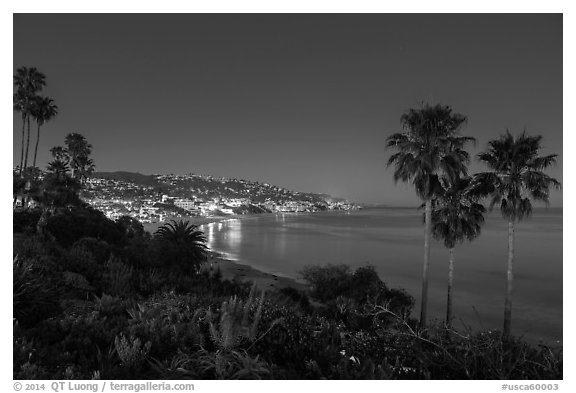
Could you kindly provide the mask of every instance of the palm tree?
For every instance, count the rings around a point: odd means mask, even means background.
[[[52,148],[51,147],[50,151],[55,160],[64,162],[68,164],[70,160],[70,158],[67,151],[64,147],[60,146],[56,146]]]
[[[76,165],[77,177],[81,184],[85,184],[86,179],[93,173],[95,169],[95,165],[93,160],[87,156],[82,156],[77,158]]]
[[[38,149],[40,134],[40,128],[45,122],[49,121],[55,117],[58,113],[58,107],[54,104],[54,100],[48,97],[37,96],[32,109],[32,116],[36,119],[37,125],[37,138],[35,148],[33,163],[33,167],[37,166],[36,165],[37,153]]]
[[[508,220],[508,256],[503,335],[505,339],[509,338],[511,331],[512,293],[514,252],[514,237],[515,223],[531,215],[532,209],[531,200],[543,202],[548,205],[550,187],[560,189],[560,183],[555,179],[545,174],[543,170],[556,163],[556,154],[539,156],[542,136],[528,136],[525,131],[514,138],[507,129],[505,134],[489,142],[487,151],[478,155],[479,160],[484,162],[492,171],[475,175],[476,186],[483,190],[491,199],[489,207],[491,211],[495,205],[499,204],[502,216]]]
[[[23,123],[22,155],[24,158],[20,166],[20,175],[23,168],[27,167],[28,154],[30,138],[30,117],[36,96],[46,84],[46,76],[34,67],[20,67],[17,71],[14,77],[14,81],[17,91],[14,97],[14,108],[22,113]],[[28,128],[26,146],[26,151],[24,154],[24,126],[27,122]]]
[[[437,194],[433,201],[432,220],[432,232],[435,239],[444,241],[444,245],[449,249],[449,261],[447,295],[446,327],[451,327],[453,311],[452,313],[454,262],[454,247],[465,240],[471,241],[480,235],[481,227],[484,221],[485,207],[478,202],[479,196],[474,193],[470,186],[471,178],[467,177],[450,180],[442,178],[443,190]]]
[[[179,221],[172,220],[170,223],[166,223],[159,227],[154,234],[156,240],[170,247],[164,253],[172,255],[172,258],[177,260],[183,258],[185,263],[191,263],[191,267],[196,270],[202,261],[206,260],[208,253],[207,240],[202,231],[198,230],[197,226],[192,224],[188,221],[179,220]]]
[[[21,151],[21,155],[18,173],[20,177],[22,174],[24,155],[25,128],[27,115],[27,100],[25,94],[21,91],[17,91],[13,97],[13,106],[14,110],[21,113],[23,123],[22,126],[22,136]]]
[[[72,172],[72,177],[77,178],[82,177],[85,173],[86,166],[93,165],[93,162],[88,162],[87,158],[90,154],[92,150],[92,145],[88,143],[85,137],[78,133],[70,133],[65,138],[66,149],[70,159],[70,165]]]
[[[467,117],[457,113],[453,113],[451,107],[439,105],[431,106],[427,104],[419,109],[410,109],[402,115],[401,120],[404,129],[403,133],[396,133],[387,138],[387,147],[399,150],[388,159],[388,166],[395,164],[394,178],[395,182],[399,180],[412,183],[418,196],[423,200],[426,208],[425,217],[425,231],[421,313],[420,318],[420,326],[423,330],[426,325],[428,274],[430,250],[432,199],[436,191],[440,189],[439,175],[444,175],[450,178],[454,178],[460,175],[466,175],[470,155],[462,149],[466,143],[475,139],[459,135],[459,131],[465,122]]]

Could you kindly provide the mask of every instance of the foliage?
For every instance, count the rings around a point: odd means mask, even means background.
[[[19,168],[19,175],[21,175],[23,170],[28,167],[28,155],[30,136],[30,119],[37,99],[37,95],[43,88],[46,84],[46,76],[34,67],[19,67],[14,76],[14,83],[16,91],[13,96],[13,109],[21,113],[23,122],[22,135],[21,158]],[[28,124],[28,128],[26,144],[26,150],[24,153],[24,132],[26,123]]]
[[[466,176],[467,170],[466,165],[469,161],[469,154],[463,149],[466,143],[475,140],[471,137],[460,136],[459,132],[466,121],[466,117],[457,113],[453,113],[451,107],[439,105],[431,106],[427,104],[418,109],[409,109],[400,119],[406,132],[393,134],[387,138],[387,147],[399,150],[389,158],[388,165],[395,165],[394,181],[412,182],[419,197],[425,200],[430,199],[439,187],[439,174],[443,173],[451,179],[461,174]]]
[[[154,234],[154,238],[158,243],[160,254],[166,264],[174,268],[179,269],[196,273],[201,263],[207,259],[207,255],[208,249],[206,245],[207,240],[202,231],[198,230],[198,227],[182,220],[178,221],[173,221],[160,226]]]
[[[78,245],[73,247],[65,253],[61,259],[61,270],[79,274],[86,278],[91,284],[101,280],[102,271],[95,257],[85,246]]]
[[[443,240],[446,248],[454,248],[457,243],[462,243],[465,239],[471,241],[480,235],[481,230],[481,226],[484,222],[485,207],[478,202],[480,195],[475,195],[473,187],[471,188],[472,178],[468,178],[446,179],[442,179],[442,189],[436,196],[433,203],[432,218],[432,233],[437,240]]]
[[[313,296],[321,301],[327,301],[335,299],[339,295],[349,290],[352,277],[349,265],[333,265],[329,264],[324,266],[306,266],[300,273],[303,279],[311,285],[312,289],[312,296]]]
[[[14,210],[13,215],[13,233],[26,233],[30,234],[36,232],[36,225],[42,213],[39,209],[28,209],[26,210],[22,210],[20,211]]]
[[[144,226],[136,219],[130,216],[125,215],[120,217],[116,220],[116,224],[120,227],[125,236],[130,239],[133,238],[141,238],[145,236]]]
[[[127,338],[122,334],[121,334],[115,338],[114,345],[123,366],[132,369],[139,369],[145,361],[147,356],[150,351],[151,345],[149,341],[144,344],[143,345],[139,338],[132,337]]]
[[[248,299],[244,301],[235,296],[222,303],[219,313],[219,318],[209,308],[206,316],[209,326],[211,339],[218,349],[229,351],[235,349],[244,341],[253,342],[257,340],[258,326],[260,321],[264,299],[264,294],[263,292],[256,306],[256,286],[254,285],[249,295]]]
[[[50,316],[55,315],[60,311],[59,302],[58,303],[60,293],[55,279],[48,274],[40,267],[29,260],[25,260],[15,257],[13,260],[13,309],[14,317],[22,326],[31,325]]]
[[[199,355],[199,365],[201,377],[209,379],[229,380],[244,379],[267,379],[270,375],[269,365],[265,361],[261,360],[259,355],[252,357],[244,351],[223,351],[209,352],[203,349]]]
[[[352,273],[348,265],[334,265],[328,264],[323,266],[306,266],[300,274],[312,287],[312,296],[325,303],[334,306],[336,313],[342,317],[347,315],[349,311],[359,314],[364,313],[361,309],[364,304],[369,303],[386,304],[397,312],[403,315],[409,314],[414,302],[413,298],[402,290],[388,288],[380,279],[373,266],[363,266],[358,268]]]
[[[111,245],[116,245],[120,243],[122,237],[119,229],[115,223],[109,219],[101,212],[91,208],[79,208],[58,212],[49,218],[47,224],[47,229],[55,238],[58,243],[64,247],[69,247],[80,239],[89,237],[104,241]]]
[[[514,138],[507,129],[505,134],[496,139],[489,142],[488,150],[479,154],[478,158],[488,166],[492,172],[486,172],[475,175],[475,188],[490,196],[490,209],[499,204],[502,216],[513,221],[520,220],[531,214],[532,209],[530,199],[547,203],[550,187],[560,189],[560,183],[555,179],[547,175],[542,171],[556,163],[556,154],[540,156],[542,136],[529,136],[524,132]]]
[[[113,257],[108,260],[105,266],[102,279],[102,290],[106,293],[116,296],[124,295],[125,296],[129,295],[133,292],[134,288],[135,275],[133,267],[125,264],[117,258]]]

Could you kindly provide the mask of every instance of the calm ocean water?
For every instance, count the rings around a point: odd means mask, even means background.
[[[355,267],[372,264],[388,286],[404,288],[417,299],[413,315],[417,317],[419,309],[423,253],[423,234],[422,213],[414,209],[367,209],[356,212],[337,212],[257,216],[240,220],[231,220],[201,226],[208,238],[210,248],[224,253],[230,258],[270,273],[298,278],[298,272],[306,265],[343,263]],[[549,343],[562,342],[562,276],[563,272],[562,239],[562,209],[536,209],[533,216],[517,225],[515,243],[515,272],[512,327],[515,334],[534,342],[541,340]],[[507,256],[507,222],[495,211],[488,216],[480,237],[473,242],[458,246],[455,251],[454,311],[457,319],[455,326],[462,328],[464,324],[473,328],[500,329],[502,324]],[[441,242],[433,241],[431,248],[429,295],[429,315],[442,320],[445,310],[448,252]]]

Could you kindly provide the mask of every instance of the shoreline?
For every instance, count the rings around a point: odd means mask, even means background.
[[[209,254],[206,263],[212,268],[220,268],[223,279],[232,280],[239,280],[245,282],[253,282],[261,290],[282,289],[288,287],[300,290],[307,290],[308,286],[295,278],[269,273],[251,266],[250,264],[242,263],[226,258],[224,254],[214,250],[209,250]],[[199,227],[220,222],[231,220],[243,220],[253,218],[269,217],[281,214],[303,214],[301,213],[276,213],[268,213],[203,217],[191,217],[185,220]],[[144,230],[152,234],[162,225],[169,221],[153,223],[143,223]],[[307,214],[313,214],[318,212],[308,212]]]
[[[211,251],[207,261],[211,268],[215,269],[220,268],[223,279],[234,280],[239,280],[245,282],[253,282],[261,290],[283,289],[288,287],[304,291],[309,288],[305,283],[301,282],[294,278],[272,274],[255,268],[249,265],[236,262],[226,258],[217,252]]]

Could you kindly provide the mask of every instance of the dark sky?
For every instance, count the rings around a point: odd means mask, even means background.
[[[400,114],[422,101],[446,104],[470,118],[463,133],[478,138],[478,145],[469,149],[474,155],[485,148],[488,141],[509,129],[515,134],[526,128],[529,134],[543,134],[544,153],[562,153],[562,15],[406,15],[380,14],[300,15],[296,14],[80,15],[18,15],[14,16],[14,70],[21,66],[35,66],[48,76],[45,93],[53,97],[60,108],[59,116],[43,128],[39,152],[41,167],[49,160],[49,148],[62,143],[66,133],[81,132],[93,146],[97,171],[129,170],[144,173],[196,173],[263,181],[300,191],[323,192],[357,201],[395,205],[418,205],[418,201],[410,185],[393,185],[392,168],[386,169],[385,138],[400,129]],[[14,115],[14,165],[19,162],[22,123],[18,114]],[[550,174],[562,181],[562,155]],[[562,192],[553,192],[551,206],[562,206]],[[474,161],[471,171],[484,169]]]

